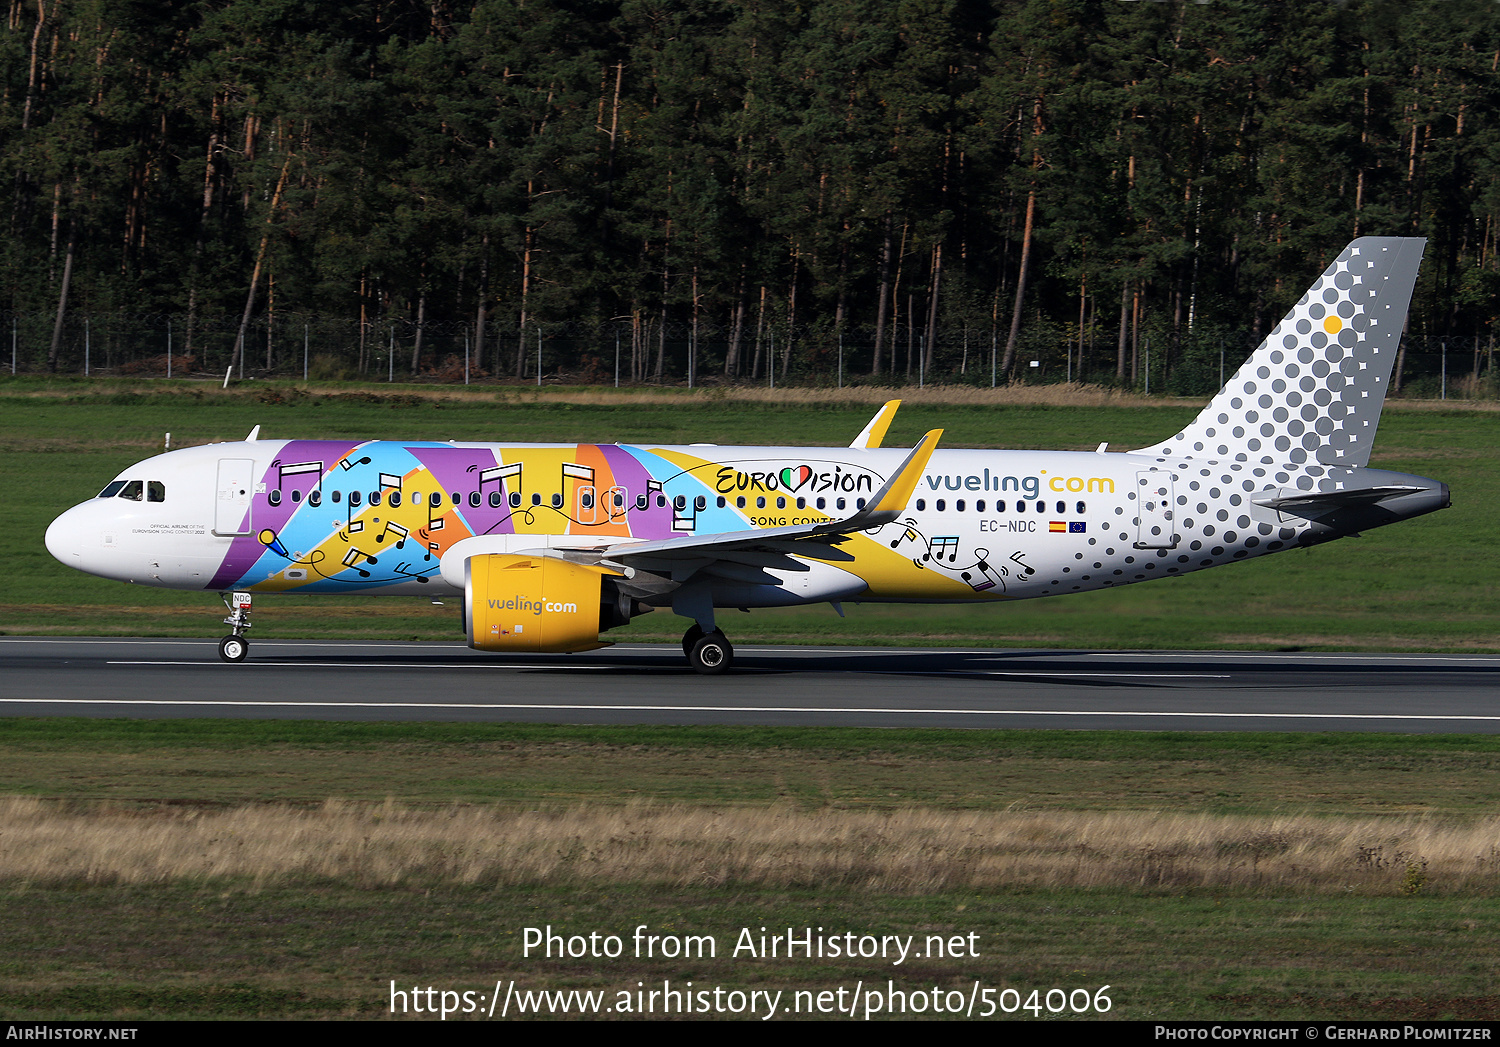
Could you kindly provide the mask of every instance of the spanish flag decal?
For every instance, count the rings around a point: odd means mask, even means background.
[[[1051,521],[1049,524],[1049,533],[1066,533],[1068,529],[1066,522],[1060,521]]]

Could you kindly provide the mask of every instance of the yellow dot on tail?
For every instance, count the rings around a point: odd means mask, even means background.
[[[266,529],[261,531],[257,537],[261,543],[266,546],[270,546],[275,541],[276,537],[275,533],[271,529]]]
[[[1331,314],[1324,319],[1323,325],[1326,332],[1331,335],[1336,335],[1341,329],[1343,325],[1341,320],[1337,315]]]

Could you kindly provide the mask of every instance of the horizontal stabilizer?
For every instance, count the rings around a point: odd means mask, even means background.
[[[1409,485],[1382,485],[1382,486],[1325,492],[1299,491],[1252,499],[1253,504],[1299,515],[1316,515],[1339,508],[1377,504],[1385,500],[1427,490],[1425,487]]]

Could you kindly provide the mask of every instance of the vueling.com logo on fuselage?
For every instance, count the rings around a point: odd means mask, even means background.
[[[488,602],[491,610],[513,610],[529,612],[538,616],[545,612],[552,613],[577,613],[577,603],[569,603],[532,600],[520,596],[508,599],[491,598]]]
[[[1034,499],[1039,497],[1044,480],[1042,476],[1035,475],[1019,477],[992,475],[987,467],[982,474],[927,474],[924,478],[929,488],[934,491],[1014,491]],[[1116,485],[1110,477],[1052,476],[1045,479],[1046,488],[1056,493],[1114,493]]]

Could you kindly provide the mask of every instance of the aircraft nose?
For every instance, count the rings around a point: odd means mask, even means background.
[[[58,516],[48,527],[45,534],[45,545],[51,555],[60,562],[69,567],[79,568],[82,560],[82,526],[80,507],[75,507]]]

